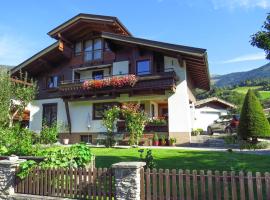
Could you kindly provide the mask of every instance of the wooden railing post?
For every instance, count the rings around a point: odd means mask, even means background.
[[[119,163],[113,164],[112,167],[115,171],[115,198],[118,200],[140,200],[141,194],[141,169],[147,164],[144,162],[121,162]]]

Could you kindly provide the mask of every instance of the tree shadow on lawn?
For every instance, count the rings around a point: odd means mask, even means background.
[[[120,162],[137,161],[141,161],[139,157],[138,155],[138,157],[132,156],[114,156],[108,155],[110,156],[102,155],[97,155],[95,159],[96,163],[96,167],[99,168],[99,167],[104,168],[108,168],[112,166],[110,165]]]

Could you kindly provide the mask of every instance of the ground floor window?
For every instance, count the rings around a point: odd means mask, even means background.
[[[92,143],[92,135],[81,135],[80,137],[80,141],[86,143]]]
[[[109,103],[99,103],[93,104],[93,118],[94,120],[98,120],[102,119],[104,114],[105,110],[107,110],[114,106],[118,106],[120,104],[115,102],[111,102]]]
[[[48,104],[43,104],[43,115],[42,120],[43,124],[47,125],[48,126],[52,126],[54,122],[55,124],[57,121],[57,103],[52,103]]]

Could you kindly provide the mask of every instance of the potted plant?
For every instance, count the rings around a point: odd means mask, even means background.
[[[67,138],[63,138],[62,141],[64,145],[68,145],[69,143],[69,139]]]
[[[158,146],[159,144],[159,139],[157,134],[154,134],[154,139],[153,137],[154,142],[154,146]]]
[[[165,135],[162,135],[161,138],[161,145],[164,146],[166,145],[166,139]]]
[[[176,138],[170,138],[169,140],[170,142],[170,146],[175,146],[176,140]]]

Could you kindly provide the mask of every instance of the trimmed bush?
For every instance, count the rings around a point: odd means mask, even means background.
[[[250,138],[255,142],[257,142],[257,138],[260,137],[269,137],[270,135],[270,126],[266,117],[263,111],[263,109],[259,101],[252,90],[249,90],[247,94],[246,95],[242,108],[240,117],[240,121],[238,129],[238,134],[242,139],[246,140]]]

